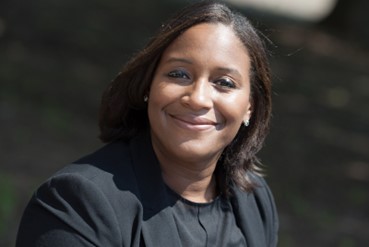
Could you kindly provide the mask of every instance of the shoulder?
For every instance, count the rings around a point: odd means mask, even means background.
[[[50,199],[63,201],[67,203],[72,203],[76,201],[81,204],[85,203],[105,209],[110,208],[114,211],[122,204],[126,205],[139,203],[136,177],[130,157],[128,145],[124,142],[116,142],[107,145],[88,155],[66,166],[57,172],[44,182],[35,193],[37,200],[52,204],[52,202],[46,202]],[[79,209],[78,205],[72,208]]]
[[[260,175],[253,173],[248,173],[248,175],[251,180],[255,185],[255,187],[252,191],[252,193],[259,206],[260,210],[264,211],[263,215],[268,218],[273,220],[272,221],[276,224],[276,227],[278,223],[278,219],[277,212],[275,202],[273,194],[264,177]]]
[[[50,236],[51,241],[59,238],[60,234],[69,236],[68,241],[86,241],[101,246],[121,245],[121,241],[128,245],[134,236],[132,226],[136,218],[143,214],[135,178],[126,143],[112,143],[85,157],[65,167],[46,180],[36,191],[24,212],[18,236],[20,242],[27,240],[31,242],[40,241],[46,236]],[[39,222],[36,227],[31,225],[35,222]]]
[[[274,203],[274,198],[272,192],[265,179],[263,176],[253,173],[248,173],[247,175],[252,182],[255,186],[253,190],[252,191],[253,194],[257,197],[263,202],[264,202],[268,205],[272,206],[276,203]]]
[[[235,193],[236,204],[238,204],[239,216],[248,229],[254,229],[252,231],[254,235],[260,234],[262,232],[268,246],[277,246],[278,235],[279,221],[276,207],[273,195],[267,183],[263,177],[254,173],[247,173],[248,179],[255,184],[253,191],[245,192],[237,188],[234,189]],[[259,240],[255,242],[261,241]]]
[[[266,234],[268,237],[270,246],[277,246],[278,237],[279,223],[279,219],[275,202],[272,192],[267,183],[265,179],[261,176],[252,173],[253,178],[256,183],[256,187],[254,191],[255,198],[259,206],[262,218],[265,223],[266,229]]]
[[[130,198],[137,195],[137,184],[128,146],[125,142],[116,142],[107,145],[88,155],[64,167],[53,175],[37,190],[36,195],[42,195],[42,193],[50,193],[53,191],[64,192],[68,195],[77,195],[79,200],[84,200],[90,202],[99,202],[104,200],[113,203],[120,199],[129,202]]]
[[[110,143],[92,153],[81,158],[63,168],[50,177],[47,183],[58,180],[68,180],[73,183],[91,183],[98,187],[102,190],[106,189],[108,190],[113,188],[104,188],[108,186],[114,187],[123,186],[123,184],[134,184],[134,173],[130,156],[128,144],[122,141]]]

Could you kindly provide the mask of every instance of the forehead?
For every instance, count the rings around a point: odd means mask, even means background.
[[[247,49],[236,34],[234,29],[230,25],[226,25],[221,23],[201,23],[191,27],[186,30],[175,39],[172,42],[168,47],[169,47],[176,43],[188,42],[190,43],[198,39],[202,43],[214,43],[220,41],[225,45],[229,44],[238,46],[244,50],[244,52],[248,53]],[[185,44],[188,45],[190,44]]]
[[[225,65],[242,67],[242,70],[248,71],[250,60],[247,49],[235,33],[232,27],[219,23],[203,23],[194,26],[188,29],[170,44],[166,49],[162,55],[162,59],[165,60],[169,57],[183,57],[196,60],[210,65],[213,64]]]

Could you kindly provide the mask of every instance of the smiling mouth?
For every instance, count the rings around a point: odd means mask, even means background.
[[[217,123],[202,117],[194,116],[177,116],[169,114],[169,115],[179,127],[190,130],[203,131],[213,129],[218,125]]]

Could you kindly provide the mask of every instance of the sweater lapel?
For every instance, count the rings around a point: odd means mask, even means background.
[[[176,228],[172,213],[170,201],[167,195],[166,188],[163,179],[162,179],[160,166],[152,147],[150,135],[148,132],[140,134],[131,141],[130,147],[132,158],[134,168],[140,193],[140,199],[143,206],[143,221],[142,232],[144,241],[147,246],[181,246],[179,234],[172,230]]]
[[[231,202],[234,209],[236,221],[241,230],[245,237],[248,246],[253,247],[263,247],[267,246],[265,238],[265,234],[263,224],[261,217],[261,212],[259,211],[257,199],[255,198],[254,193],[243,192],[238,188],[236,186],[232,186],[233,192],[234,193]]]

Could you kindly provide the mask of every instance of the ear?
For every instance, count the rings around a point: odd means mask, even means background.
[[[246,122],[250,120],[252,112],[252,107],[251,103],[249,103],[247,109],[247,110],[243,118],[243,122]]]

